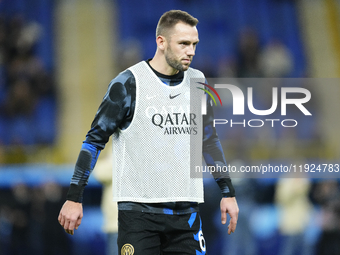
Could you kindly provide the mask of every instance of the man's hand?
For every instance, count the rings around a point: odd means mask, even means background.
[[[239,210],[236,199],[235,197],[230,197],[226,198],[222,198],[220,205],[221,213],[221,220],[222,224],[226,224],[227,218],[227,214],[229,214],[230,218],[230,222],[228,226],[228,233],[229,235],[235,231],[237,223]]]
[[[81,222],[83,215],[83,211],[82,204],[80,203],[75,202],[67,200],[64,204],[59,214],[58,220],[62,227],[65,229],[66,233],[73,235],[74,233],[74,229],[78,229],[78,228],[81,223]]]

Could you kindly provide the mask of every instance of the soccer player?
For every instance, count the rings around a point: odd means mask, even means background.
[[[58,220],[67,233],[72,234],[80,226],[82,217],[82,196],[90,174],[95,165],[100,152],[104,147],[111,135],[113,136],[113,200],[118,201],[118,246],[121,254],[149,255],[162,254],[206,254],[206,249],[198,206],[203,200],[203,178],[192,178],[190,171],[193,158],[201,159],[202,153],[208,166],[225,166],[226,162],[219,139],[213,126],[213,114],[211,101],[207,99],[207,114],[203,115],[196,111],[201,107],[202,90],[189,88],[191,77],[205,81],[204,75],[199,71],[189,67],[195,54],[196,46],[199,41],[197,27],[198,20],[186,12],[173,10],[163,14],[158,23],[156,31],[157,50],[153,58],[146,61],[142,61],[122,72],[112,80],[92,124],[80,151],[65,203],[60,212]],[[231,219],[228,228],[229,234],[235,231],[238,214],[238,207],[233,186],[228,174],[215,173],[214,177],[222,192],[222,198],[220,203],[222,224],[226,223],[228,213]],[[191,153],[192,149],[200,153]]]

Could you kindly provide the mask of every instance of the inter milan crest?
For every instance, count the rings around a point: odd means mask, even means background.
[[[121,251],[121,255],[133,255],[134,253],[134,247],[130,244],[126,244],[122,247]]]

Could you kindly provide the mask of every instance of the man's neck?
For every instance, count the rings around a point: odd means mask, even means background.
[[[183,71],[179,71],[174,75],[166,75],[159,72],[153,68],[150,64],[150,61],[153,59],[149,59],[146,61],[148,65],[157,76],[162,79],[162,78],[170,80],[182,80],[184,76],[184,72]]]
[[[149,63],[153,69],[162,74],[170,76],[173,75],[177,74],[179,72],[178,70],[173,68],[166,63],[165,59],[159,59],[161,58],[156,55],[158,54],[156,54],[153,59],[149,61]]]

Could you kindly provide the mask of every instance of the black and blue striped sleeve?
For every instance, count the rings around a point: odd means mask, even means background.
[[[94,168],[101,151],[103,150],[111,135],[121,129],[125,129],[131,122],[133,115],[135,100],[135,80],[133,74],[128,69],[120,74],[114,79],[110,83],[107,91],[91,125],[91,128],[87,134],[85,140],[82,145],[75,167],[66,199],[76,202],[82,202],[84,189],[88,182],[89,176]]]
[[[207,97],[207,114],[203,116],[204,135],[203,136],[203,155],[207,166],[212,166],[216,167],[219,166],[226,169],[227,165],[222,146],[219,139],[214,126],[213,125],[214,116],[213,109],[213,104],[211,98]],[[228,172],[222,172],[214,171],[212,174],[221,191],[223,197],[235,197],[235,190],[233,186]]]

